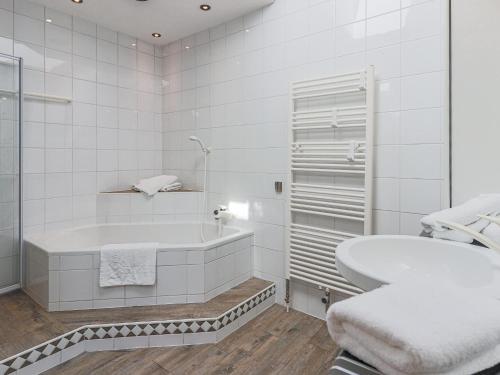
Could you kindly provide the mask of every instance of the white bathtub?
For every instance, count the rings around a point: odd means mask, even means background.
[[[26,292],[49,311],[55,311],[164,304],[204,302],[248,279],[251,275],[253,259],[253,232],[231,227],[225,227],[220,237],[217,236],[217,227],[213,225],[205,225],[204,229],[206,242],[201,241],[199,224],[190,223],[106,224],[81,227],[34,236],[25,239],[26,263],[27,270],[25,284]],[[135,243],[141,242],[158,242],[157,259],[157,278],[155,286],[133,286],[102,288],[98,285],[100,250],[103,245]]]

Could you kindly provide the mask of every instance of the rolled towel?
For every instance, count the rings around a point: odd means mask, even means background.
[[[157,193],[163,188],[176,182],[177,182],[178,178],[177,176],[169,175],[161,175],[154,177],[140,180],[139,183],[133,186],[133,189],[137,191],[141,191],[145,193],[149,196],[155,195]]]
[[[484,194],[470,200],[458,206],[433,213],[422,218],[421,222],[426,233],[432,234],[433,238],[448,239],[463,242],[467,242],[471,243],[473,241],[472,237],[454,230],[451,230],[441,225],[438,221],[442,220],[449,221],[471,227],[473,229],[480,232],[489,224],[486,220],[477,217],[478,214],[489,214],[500,211],[500,194]]]
[[[362,360],[388,375],[469,375],[483,370],[500,363],[500,301],[488,297],[480,296],[465,289],[449,285],[442,285],[426,281],[417,281],[394,284],[336,303],[330,307],[327,313],[327,323],[330,334],[337,344]]]

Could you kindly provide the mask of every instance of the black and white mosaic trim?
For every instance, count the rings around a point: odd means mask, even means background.
[[[273,284],[260,292],[215,318],[190,319],[142,322],[86,325],[32,348],[8,358],[0,362],[0,375],[14,374],[19,375],[30,375],[39,374],[63,363],[85,352],[89,352],[154,347],[159,347],[216,343],[224,338],[274,304],[277,287]]]

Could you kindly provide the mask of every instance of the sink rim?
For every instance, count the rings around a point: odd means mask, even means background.
[[[470,244],[432,238],[406,235],[370,235],[357,237],[343,242],[336,248],[336,266],[342,276],[355,285],[369,291],[362,285],[356,285],[359,283],[369,282],[372,284],[377,283],[381,285],[386,284],[390,284],[396,281],[387,278],[379,272],[373,271],[353,258],[350,252],[351,248],[358,243],[372,240],[392,240],[396,239],[401,240],[416,241],[424,243],[438,243],[450,247],[458,247],[475,253],[488,260],[495,269],[500,269],[500,255],[488,248]],[[364,279],[361,281],[351,279],[353,274],[358,278]],[[344,273],[348,274],[347,277]]]

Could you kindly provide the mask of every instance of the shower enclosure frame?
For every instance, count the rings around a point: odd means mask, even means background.
[[[23,156],[23,130],[24,118],[23,114],[24,100],[24,85],[23,80],[24,60],[22,57],[18,57],[0,52],[0,58],[8,59],[12,60],[13,64],[17,63],[18,70],[17,75],[17,93],[15,86],[12,93],[13,98],[17,96],[17,145],[18,149],[17,158],[18,166],[17,170],[18,176],[18,218],[17,222],[18,228],[18,241],[19,261],[18,265],[19,269],[19,275],[18,282],[9,286],[3,287],[0,291],[0,295],[23,287],[24,281],[24,266],[23,225]],[[14,73],[12,77],[16,77]]]

